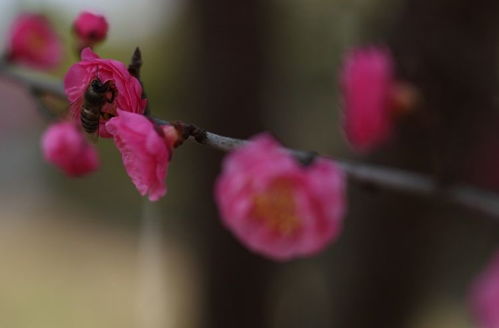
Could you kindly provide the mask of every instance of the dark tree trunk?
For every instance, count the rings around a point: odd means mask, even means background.
[[[264,33],[267,25],[264,5],[264,1],[201,0],[193,1],[197,15],[199,46],[197,62],[199,72],[195,103],[197,107],[197,113],[203,116],[200,125],[225,135],[246,138],[262,130],[262,124],[260,119],[262,78],[265,70],[265,46]],[[209,207],[209,218],[202,218],[212,222],[203,226],[206,239],[206,265],[205,282],[206,290],[204,327],[265,327],[265,295],[268,285],[270,262],[252,254],[246,249],[226,230],[222,227],[214,207]],[[220,170],[220,155],[207,155],[203,161],[210,178],[216,176]],[[206,183],[205,195],[212,195],[213,179]]]
[[[460,181],[476,182],[474,169],[478,161],[486,161],[490,159],[477,157],[476,146],[499,140],[497,130],[492,128],[492,123],[497,125],[495,99],[498,90],[497,75],[497,49],[499,14],[499,2],[495,0],[444,0],[432,1],[408,0],[398,22],[393,27],[388,41],[397,59],[400,76],[412,82],[421,90],[423,101],[415,113],[400,126],[399,136],[396,142],[369,160],[432,174],[444,185]],[[486,223],[477,228],[478,214],[460,209],[450,209],[432,200],[423,200],[393,193],[366,194],[366,190],[352,189],[347,226],[346,248],[350,248],[351,264],[346,266],[348,281],[338,282],[337,327],[368,327],[399,328],[407,325],[417,306],[424,302],[435,286],[434,280],[444,271],[449,281],[461,274],[461,281],[472,275],[471,269],[462,268],[452,252],[461,252],[479,243],[477,236],[489,228]],[[465,287],[462,283],[456,286],[444,285],[439,288],[457,288],[459,295],[463,296]],[[473,258],[460,263],[473,263]],[[447,269],[442,263],[450,264]]]

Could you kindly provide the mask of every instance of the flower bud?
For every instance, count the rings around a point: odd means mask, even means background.
[[[415,87],[408,82],[395,80],[394,60],[389,50],[383,47],[368,47],[353,50],[347,53],[341,75],[340,83],[342,88],[343,104],[344,131],[349,142],[356,151],[369,152],[382,144],[392,136],[396,120],[412,111],[419,101],[419,94]]]
[[[94,147],[89,143],[84,135],[73,122],[67,121],[53,124],[42,134],[41,144],[44,157],[47,161],[57,166],[68,175],[74,177],[85,175],[96,170],[99,166],[98,154]]]
[[[94,44],[102,41],[106,38],[108,30],[108,24],[106,18],[102,15],[95,14],[87,11],[82,11],[75,20],[73,24],[73,28],[75,33],[81,44],[81,49],[87,46],[93,46]]]

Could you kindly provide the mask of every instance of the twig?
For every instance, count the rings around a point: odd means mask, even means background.
[[[143,63],[142,59],[142,55],[139,47],[136,47],[131,59],[131,62],[128,67],[128,72],[137,79],[140,83],[142,87],[142,93],[141,98],[143,99],[147,99],[147,97],[144,86],[143,81],[142,81],[140,76],[141,72],[141,68]],[[144,113],[145,115],[149,116],[150,112],[149,108],[149,104],[147,101],[146,106]]]
[[[435,182],[430,176],[399,169],[369,164],[357,163],[350,161],[334,159],[335,161],[343,170],[348,176],[351,181],[359,183],[374,185],[389,190],[410,193],[428,197],[437,197],[448,202],[464,206],[499,219],[499,195],[495,193],[464,185],[459,185],[444,187]],[[231,151],[249,142],[248,141],[219,135],[202,130],[189,124],[183,123],[186,126],[185,130],[191,131],[190,136],[197,142],[225,152]],[[299,150],[286,148],[289,153],[302,163],[307,164],[313,161],[318,155],[313,152]],[[156,119],[157,124],[165,124],[168,122]],[[175,122],[176,126],[181,123]]]
[[[499,219],[499,194],[464,185],[455,185],[447,187],[443,187],[436,183],[430,176],[399,169],[341,160],[335,160],[349,177],[351,181],[373,185],[388,190],[405,192],[428,197],[433,197],[466,207]],[[186,140],[194,140],[199,143],[223,151],[231,151],[243,145],[249,141],[219,135],[204,130],[194,125],[179,121],[170,123],[157,118],[151,118],[152,121],[159,125],[171,124],[181,131]],[[60,82],[53,80],[42,79],[22,74],[16,71],[2,69],[0,73],[4,76],[19,82],[32,90],[48,93],[65,99],[64,91]],[[287,149],[296,159],[305,164],[312,162],[319,155],[313,152],[291,149]]]
[[[399,191],[422,195],[428,197],[435,197],[469,208],[499,219],[499,195],[496,193],[484,191],[478,188],[464,185],[457,185],[444,187],[436,183],[434,179],[427,175],[410,172],[404,170],[368,164],[356,163],[338,160],[337,162],[353,181],[367,183],[382,187],[388,190]]]
[[[31,92],[34,97],[38,111],[46,120],[56,120],[59,116],[51,110],[47,106],[42,100],[42,98],[46,93],[43,92],[38,89],[32,87]]]
[[[47,93],[60,98],[66,99],[66,97],[63,86],[60,80],[55,78],[52,78],[45,76],[43,78],[35,75],[27,74],[11,68],[7,66],[2,66],[0,63],[0,70],[1,76],[21,84],[35,92],[47,94]]]

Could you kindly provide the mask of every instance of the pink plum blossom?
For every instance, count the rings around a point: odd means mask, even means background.
[[[471,293],[471,304],[473,313],[480,328],[499,328],[499,252],[497,252],[486,268],[475,280],[472,286]]]
[[[54,68],[62,62],[63,48],[61,41],[46,17],[42,15],[29,13],[23,13],[16,18],[11,26],[8,50],[8,60],[20,63],[36,69],[50,69]]]
[[[342,87],[344,106],[344,129],[349,142],[357,151],[369,151],[386,141],[392,133],[393,125],[393,106],[392,92],[395,86],[393,60],[389,51],[385,48],[370,47],[363,49],[355,49],[346,55],[344,66],[342,70],[340,82]]]
[[[65,76],[64,83],[65,92],[71,105],[71,110],[74,118],[79,122],[80,113],[84,100],[84,95],[93,80],[98,79],[104,84],[108,81],[112,81],[116,95],[113,103],[106,106],[101,111],[108,113],[111,117],[117,115],[117,109],[123,111],[142,114],[144,112],[147,100],[142,99],[142,87],[138,79],[131,75],[124,64],[116,60],[108,59],[103,59],[98,56],[89,48],[84,48],[81,54],[81,61],[71,66]],[[101,122],[99,130],[101,137],[112,137],[107,131],[105,125],[106,120],[101,116]]]
[[[143,196],[147,194],[150,201],[156,201],[166,194],[166,190],[165,178],[166,179],[168,163],[172,154],[172,149],[174,141],[165,138],[171,134],[164,134],[162,130],[155,129],[155,127],[144,115],[128,112],[118,110],[118,116],[111,119],[106,123],[107,130],[114,138],[115,143],[121,154],[126,171],[139,192]]]
[[[222,174],[218,177],[215,188],[215,196],[223,223],[243,244],[253,251],[273,259],[282,261],[311,255],[318,252],[337,237],[341,229],[345,206],[345,185],[343,172],[330,160],[320,158],[306,168],[298,163],[268,134],[261,134],[251,139],[249,143],[228,155],[224,161]]]
[[[92,45],[98,42],[102,41],[106,38],[108,30],[108,23],[105,17],[102,15],[95,14],[87,11],[82,11],[75,20],[73,24],[73,28],[76,35],[83,45]]]
[[[93,145],[89,144],[83,133],[78,128],[74,122],[65,121],[57,123],[51,125],[44,133],[41,140],[41,145],[44,157],[47,161],[57,166],[68,175],[73,177],[85,175],[96,170],[99,166],[98,154]]]

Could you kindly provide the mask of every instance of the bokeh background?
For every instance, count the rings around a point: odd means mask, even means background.
[[[37,113],[37,105],[26,90],[9,80],[0,80],[0,328],[98,327],[254,327],[412,327],[474,327],[467,305],[468,284],[499,245],[499,222],[442,202],[353,184],[349,186],[349,205],[342,236],[316,257],[277,264],[247,251],[221,226],[213,199],[213,185],[224,154],[189,142],[176,151],[168,173],[168,195],[158,203],[149,203],[139,196],[122,167],[120,156],[110,140],[98,141],[102,162],[100,171],[83,179],[70,179],[42,161],[38,138],[48,123]],[[287,145],[338,157],[389,165],[431,174],[444,185],[463,181],[496,191],[499,187],[498,83],[499,7],[498,0],[377,0],[141,0],[0,0],[0,44],[4,46],[9,24],[17,13],[26,10],[47,13],[67,45],[65,65],[52,74],[60,78],[76,59],[70,29],[72,20],[82,8],[105,13],[111,25],[107,42],[95,48],[98,54],[128,62],[136,45],[142,49],[144,64],[142,74],[153,114],[168,120],[182,119],[223,135],[245,138],[267,129]],[[340,128],[340,104],[337,76],[345,49],[361,44],[388,44],[396,57],[398,76],[414,84],[422,94],[422,103],[398,128],[397,138],[371,156],[350,153]]]

